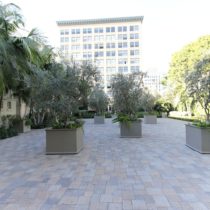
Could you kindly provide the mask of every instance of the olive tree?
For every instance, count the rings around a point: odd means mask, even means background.
[[[199,102],[205,113],[207,122],[209,122],[210,120],[210,56],[209,54],[205,56],[194,66],[194,68],[191,72],[186,75],[186,79],[185,79],[187,91],[189,96],[193,98],[196,102]]]
[[[108,98],[104,91],[98,87],[95,87],[91,94],[90,95],[89,100],[89,104],[90,108],[94,109],[95,110],[97,115],[103,115],[108,105]]]
[[[154,111],[154,107],[156,99],[156,97],[152,94],[150,93],[148,89],[144,89],[144,90],[141,97],[140,105],[144,110],[145,112],[152,113]]]
[[[127,116],[130,120],[132,119],[136,119],[136,113],[138,110],[142,94],[143,86],[143,77],[145,74],[141,72],[138,72],[126,75],[120,74],[116,75],[112,80],[112,84],[111,84],[113,96],[114,104],[113,103],[114,108],[118,114],[128,115]]]

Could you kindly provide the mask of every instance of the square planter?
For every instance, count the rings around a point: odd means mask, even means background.
[[[129,123],[122,123],[121,121],[120,126],[120,137],[123,138],[138,138],[142,137],[142,125],[141,121],[133,121]]]
[[[155,115],[144,115],[144,123],[147,124],[157,124],[157,116]]]
[[[74,129],[46,129],[46,154],[75,154],[80,152],[80,151],[83,147],[83,129],[81,128],[76,128]]]
[[[15,129],[16,129],[18,133],[23,133],[31,131],[31,126],[29,125],[25,125],[25,120],[21,120],[16,126],[15,124]]]
[[[94,116],[94,124],[104,124],[105,122],[105,116]]]
[[[210,153],[210,128],[200,128],[196,126],[189,124],[187,124],[186,127],[186,146],[187,146],[200,153]]]
[[[163,112],[161,114],[162,118],[167,118],[167,113]]]

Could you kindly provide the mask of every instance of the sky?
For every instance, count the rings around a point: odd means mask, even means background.
[[[35,0],[2,0],[2,3],[16,3],[21,9],[23,14],[27,29],[38,28],[42,34],[48,38],[49,44],[55,47],[59,47],[59,32],[56,23],[57,20],[89,19],[94,18],[120,17],[129,16],[144,16],[142,28],[142,49],[143,71],[153,74],[164,74],[168,72],[170,60],[173,53],[180,50],[186,45],[204,35],[210,35],[210,14],[209,10],[210,6],[210,0],[102,0]]]

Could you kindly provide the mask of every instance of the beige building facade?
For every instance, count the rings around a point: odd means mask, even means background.
[[[125,74],[142,70],[142,30],[143,16],[136,16],[134,17],[108,18],[101,19],[58,21],[57,22],[60,34],[60,48],[63,55],[69,61],[72,59],[79,62],[84,61],[89,61],[95,64],[102,77],[102,86],[107,94],[111,96],[111,88],[110,83],[112,76],[118,73],[123,73]]]

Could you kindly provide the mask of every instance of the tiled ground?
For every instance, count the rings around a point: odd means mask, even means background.
[[[119,128],[117,124],[112,124],[110,118],[105,125],[94,125],[91,120],[87,120],[85,127],[85,148],[77,155],[67,155],[59,156],[55,155],[45,156],[45,130],[36,130],[6,140],[0,141],[0,209],[25,210],[51,209],[64,210],[129,210],[133,209],[140,210],[148,209],[155,210],[165,210],[169,209],[184,210],[193,209],[197,210],[210,209],[210,155],[202,155],[192,150],[185,146],[185,131],[184,122],[167,119],[158,119],[158,125],[143,125],[143,138],[139,139],[123,139],[119,138]]]

